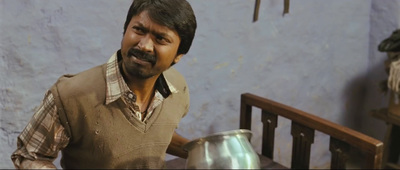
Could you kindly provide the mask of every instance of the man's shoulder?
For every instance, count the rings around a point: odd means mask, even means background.
[[[186,81],[184,77],[179,71],[172,67],[171,67],[163,73],[167,81],[168,81],[175,87],[179,89],[181,89],[187,86]]]
[[[101,86],[105,85],[105,71],[104,69],[105,65],[101,65],[94,67],[76,74],[67,74],[60,77],[55,84],[60,92],[60,90],[67,92],[68,93],[82,93],[86,91],[95,89],[100,87]]]

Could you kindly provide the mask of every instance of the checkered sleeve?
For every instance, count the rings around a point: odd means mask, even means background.
[[[57,156],[59,151],[67,146],[69,139],[66,132],[65,128],[61,125],[57,111],[57,108],[52,93],[49,91],[47,91],[44,98],[42,102],[25,128],[20,134],[17,139],[17,148],[15,152],[10,156],[16,168],[19,168],[23,159],[35,160],[48,161],[52,162]]]

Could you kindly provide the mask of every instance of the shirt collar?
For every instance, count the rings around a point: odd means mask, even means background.
[[[120,72],[119,63],[119,62],[122,58],[119,50],[111,56],[107,63],[106,70],[106,104],[108,104],[116,100],[121,97],[124,93],[131,92],[131,91],[127,85]],[[157,80],[155,86],[157,91],[165,98],[166,98],[172,93],[176,93],[178,92],[176,88],[165,78],[163,74],[161,74]]]

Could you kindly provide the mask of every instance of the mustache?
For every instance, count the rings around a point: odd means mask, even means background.
[[[150,54],[138,49],[132,48],[130,48],[128,52],[128,57],[133,56],[134,56],[139,59],[145,61],[152,63],[154,65],[156,63],[156,59],[155,55]]]

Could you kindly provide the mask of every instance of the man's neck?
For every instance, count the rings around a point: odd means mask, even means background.
[[[131,79],[127,81],[126,81],[128,86],[131,91],[135,93],[137,98],[137,102],[142,102],[148,100],[148,98],[150,98],[154,95],[155,83],[157,79],[157,77],[151,77],[153,78],[145,79],[146,80],[138,79]]]
[[[155,92],[155,86],[156,78],[158,77],[152,78],[154,77],[151,78],[142,80],[142,79],[136,80],[138,79],[134,79],[124,80],[126,81],[129,88],[136,96],[136,100],[135,104],[139,106],[140,112],[145,112],[149,106],[154,96]]]
[[[124,68],[122,64],[120,64],[120,71],[128,87],[136,96],[136,102],[135,102],[139,107],[141,112],[144,112],[150,104],[153,97],[155,93],[155,84],[157,80],[160,75],[157,75],[149,78],[143,79],[144,78],[139,78],[126,74]]]

